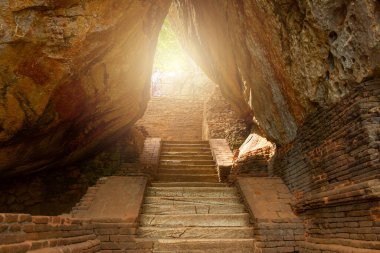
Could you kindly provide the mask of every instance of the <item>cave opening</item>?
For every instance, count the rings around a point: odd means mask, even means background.
[[[211,82],[206,75],[190,57],[182,46],[173,28],[169,15],[164,21],[161,29],[159,35],[153,64],[153,68],[151,80],[151,97],[164,97],[183,98],[194,99],[200,95],[198,90],[202,89],[202,86],[207,85],[207,83]]]
[[[143,127],[147,133],[149,137],[156,137],[165,140],[202,140],[203,119],[204,104],[216,86],[203,71],[193,60],[182,46],[173,27],[169,15],[164,21],[158,37],[153,65],[153,69],[151,79],[150,99],[146,110],[143,117],[137,122],[137,126]]]

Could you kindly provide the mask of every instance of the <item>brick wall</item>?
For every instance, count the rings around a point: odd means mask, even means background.
[[[303,243],[303,250],[315,252],[362,252],[361,249],[370,250],[377,253],[380,249],[380,179],[380,164],[379,160],[380,136],[379,120],[380,112],[380,81],[372,81],[361,85],[339,103],[327,108],[321,108],[307,118],[304,126],[299,129],[297,137],[293,143],[279,148],[274,163],[273,171],[276,175],[281,176],[297,198],[295,209],[306,221],[307,241]]]
[[[64,252],[81,253],[93,253],[97,252],[106,253],[135,252],[151,252],[152,246],[152,242],[136,239],[138,223],[129,223],[121,219],[81,219],[53,216],[32,216],[28,214],[12,214],[0,213],[0,253],[23,253],[27,252],[40,253],[60,253]]]
[[[212,154],[216,164],[218,173],[219,180],[220,182],[224,182],[228,179],[227,178],[231,171],[233,155],[226,140],[224,139],[210,139],[209,141]]]
[[[294,198],[287,187],[280,178],[272,177],[242,177],[237,179],[236,184],[241,193],[251,215],[254,226],[255,253],[269,253],[273,252],[280,253],[293,253],[298,252],[300,242],[304,241],[305,236],[304,229],[304,225],[301,219],[297,217],[291,208],[291,204],[294,202]]]
[[[29,251],[36,251],[42,249],[54,248],[57,251],[43,251],[47,253],[60,252],[86,252],[91,253],[100,251],[100,242],[97,237],[93,232],[94,226],[90,220],[73,219],[55,216],[33,216],[26,214],[0,214],[0,253],[23,253]]]

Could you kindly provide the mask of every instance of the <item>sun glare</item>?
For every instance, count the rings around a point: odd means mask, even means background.
[[[186,53],[182,48],[179,42],[175,33],[172,28],[168,19],[166,19],[163,25],[159,36],[154,63],[154,71],[165,72],[179,72],[190,71],[197,67],[196,66],[190,57]]]

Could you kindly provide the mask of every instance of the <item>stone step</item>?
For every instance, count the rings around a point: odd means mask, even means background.
[[[182,152],[170,151],[166,152],[161,150],[160,157],[163,156],[187,156],[192,157],[200,155],[203,156],[208,156],[212,157],[212,154],[211,151],[197,152]],[[214,158],[210,158],[212,159]]]
[[[168,174],[188,174],[192,175],[201,174],[214,174],[216,173],[216,169],[215,167],[211,168],[205,168],[199,167],[201,168],[159,168],[159,173]]]
[[[197,187],[148,187],[147,192],[148,197],[158,196],[173,197],[219,197],[217,198],[224,197],[238,197],[236,189],[232,188],[224,187],[226,188],[218,187],[201,187],[203,188]]]
[[[222,183],[218,183],[200,182],[152,182],[151,185],[153,187],[226,187],[227,185],[228,184]]]
[[[162,143],[162,147],[203,147],[201,148],[205,147],[208,148],[211,146],[207,143],[164,143],[166,142]]]
[[[165,165],[160,165],[159,168],[166,169],[200,169],[212,169],[216,171],[216,166],[214,165],[188,165],[184,164],[180,165],[174,164],[167,164]]]
[[[161,252],[191,253],[195,252],[200,253],[200,252],[215,253],[244,253],[253,252],[254,248],[254,239],[159,239],[154,241],[154,252],[158,253]]]
[[[215,166],[215,161],[213,160],[165,160],[161,159],[159,164],[162,165],[178,165],[176,166],[185,165],[211,165]]]
[[[200,182],[219,182],[219,180],[217,176],[217,174],[197,174],[193,175],[189,174],[165,174],[161,173],[163,174],[158,174],[157,177],[158,181],[165,182],[195,182],[193,181]]]
[[[144,204],[166,205],[216,205],[218,206],[236,204],[241,204],[240,198],[238,197],[226,197],[222,198],[202,197],[145,197],[144,200]]]
[[[162,152],[196,152],[199,154],[200,153],[207,152],[211,152],[210,148],[202,147],[167,147],[163,146],[161,149]]]
[[[206,204],[189,205],[191,204],[182,205],[184,204],[170,205],[166,205],[144,204],[142,207],[142,213],[149,214],[157,214],[161,215],[170,214],[225,214],[242,213],[246,213],[245,206],[242,204],[216,205],[210,205]]]
[[[209,144],[209,141],[163,141],[162,144]]]
[[[216,227],[220,226],[225,227],[244,226],[248,226],[250,225],[248,213],[244,213],[240,214],[197,214],[165,215],[143,214],[141,216],[140,222],[140,226],[147,226],[170,227],[196,226],[203,227]]]
[[[213,156],[211,154],[205,155],[201,154],[197,155],[197,153],[189,154],[188,155],[179,153],[181,154],[175,154],[171,155],[161,154],[160,159],[163,160],[213,160]]]
[[[139,237],[144,238],[149,238],[158,239],[163,238],[195,239],[195,238],[212,239],[222,238],[229,239],[238,238],[236,239],[252,238],[254,233],[253,227],[179,227],[170,228],[162,227],[140,227],[138,230]]]

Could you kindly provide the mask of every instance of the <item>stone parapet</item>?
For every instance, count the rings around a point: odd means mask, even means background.
[[[215,161],[216,162],[219,179],[220,182],[224,182],[228,179],[227,178],[230,173],[232,166],[233,155],[226,140],[224,139],[210,139],[209,141],[211,150]]]

